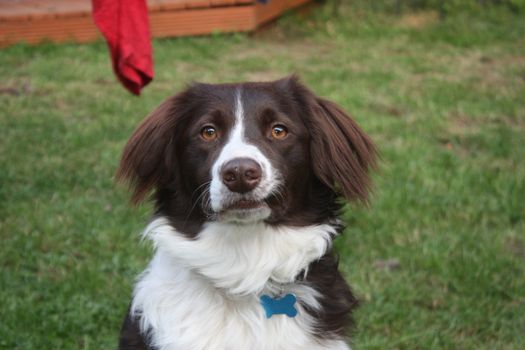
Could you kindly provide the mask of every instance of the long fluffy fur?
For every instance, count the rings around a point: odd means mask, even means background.
[[[160,350],[191,349],[269,350],[302,349],[306,350],[325,349],[342,350],[348,348],[342,340],[321,341],[313,336],[315,324],[309,313],[305,312],[304,307],[319,311],[319,293],[307,284],[294,282],[299,273],[304,278],[311,263],[321,258],[331,246],[332,237],[337,233],[334,227],[327,224],[302,228],[282,227],[271,227],[264,224],[242,225],[215,223],[209,223],[194,241],[175,231],[165,218],[158,218],[151,223],[145,231],[145,236],[153,242],[157,251],[153,260],[136,285],[131,311],[133,316],[138,317],[142,332],[148,334],[149,330],[156,329],[150,336],[151,344]],[[266,319],[258,298],[263,293],[272,294],[294,293],[302,303],[298,305],[299,315],[295,318],[277,318]],[[208,330],[203,336],[202,329]]]

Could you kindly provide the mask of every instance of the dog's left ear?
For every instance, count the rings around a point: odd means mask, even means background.
[[[368,195],[371,188],[370,170],[376,166],[376,148],[371,140],[350,116],[345,113],[338,105],[322,98],[316,98],[316,103],[313,107],[315,131],[312,140],[311,149],[314,171],[320,180],[335,190],[339,190],[348,201],[357,200],[367,203]]]
[[[375,168],[377,154],[376,149],[372,141],[350,116],[345,113],[342,108],[332,102],[317,96],[298,81],[297,77],[293,76],[285,80],[295,93],[297,100],[305,111],[306,117],[305,121],[310,129],[312,139],[310,149],[314,173],[324,184],[350,201],[368,202],[368,196],[372,185],[370,175],[371,170]]]

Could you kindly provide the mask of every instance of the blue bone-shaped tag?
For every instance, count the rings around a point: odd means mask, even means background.
[[[266,317],[270,319],[273,315],[284,314],[290,317],[295,317],[298,312],[294,305],[297,300],[294,294],[287,294],[281,298],[273,298],[267,295],[263,295],[260,297],[260,301],[266,313]]]

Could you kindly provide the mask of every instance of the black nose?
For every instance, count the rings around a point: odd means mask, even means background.
[[[245,193],[254,189],[259,183],[261,179],[261,175],[262,171],[260,165],[254,160],[247,158],[236,158],[229,161],[222,166],[221,173],[222,181],[231,191],[239,193]]]

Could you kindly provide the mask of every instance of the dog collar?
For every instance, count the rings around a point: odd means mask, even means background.
[[[283,297],[279,298],[273,298],[267,295],[263,295],[260,297],[260,301],[265,311],[267,320],[274,315],[278,315],[283,314],[291,318],[295,317],[298,312],[295,306],[297,299],[295,295],[291,294],[287,294]]]

